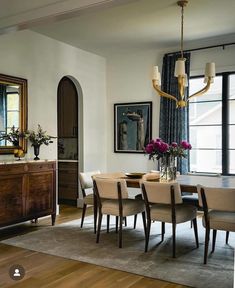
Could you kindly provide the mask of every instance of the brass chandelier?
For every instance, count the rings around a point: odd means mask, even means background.
[[[187,102],[193,97],[202,95],[208,91],[210,87],[211,83],[213,83],[215,75],[215,63],[206,63],[205,70],[205,78],[204,82],[206,85],[202,89],[186,98],[185,94],[185,90],[188,85],[188,78],[185,72],[185,62],[186,60],[183,55],[183,47],[184,25],[184,7],[188,4],[188,0],[182,0],[177,2],[177,5],[181,7],[181,57],[176,61],[175,65],[175,69],[174,76],[178,78],[178,83],[179,93],[180,99],[161,90],[160,85],[161,87],[161,76],[159,71],[158,66],[154,66],[153,77],[152,81],[154,89],[157,91],[160,96],[168,98],[176,101],[176,108],[182,108],[187,106]]]

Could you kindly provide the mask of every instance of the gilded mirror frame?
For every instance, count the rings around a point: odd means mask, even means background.
[[[16,77],[3,74],[0,74],[0,84],[15,85],[19,85],[19,91],[20,89],[19,96],[19,113],[20,111],[19,120],[19,130],[23,132],[27,130],[27,123],[28,117],[27,113],[28,89],[27,80],[23,78]],[[14,149],[16,149],[16,146],[0,146],[0,154],[12,154],[14,153]],[[27,140],[23,138],[20,138],[19,142],[19,146],[24,152],[25,154],[27,151]]]

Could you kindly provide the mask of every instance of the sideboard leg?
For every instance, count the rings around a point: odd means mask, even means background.
[[[55,225],[56,216],[55,212],[54,214],[51,214],[52,227],[53,226]]]

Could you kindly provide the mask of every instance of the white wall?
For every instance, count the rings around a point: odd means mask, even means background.
[[[73,76],[80,84],[83,92],[84,138],[84,170],[88,170],[99,169],[106,172],[106,115],[105,111],[106,107],[106,62],[104,58],[81,50],[31,31],[24,31],[1,36],[0,47],[0,73],[25,78],[28,80],[28,129],[36,129],[38,122],[51,135],[57,135],[57,89],[60,79],[64,76]],[[57,141],[47,146],[41,146],[40,159],[57,159]],[[13,155],[0,155],[0,161],[4,159],[13,159]],[[33,153],[32,149],[29,145],[28,157],[32,157]]]
[[[153,65],[159,64],[161,66],[163,54],[175,49],[155,50],[145,50],[137,52],[130,51],[122,54],[112,53],[107,57],[107,66],[104,58],[98,56],[73,47],[30,31],[23,31],[18,33],[1,36],[0,47],[0,73],[21,77],[28,79],[29,93],[29,128],[35,128],[38,122],[52,135],[57,135],[56,100],[58,83],[63,76],[68,75],[72,76],[80,83],[83,92],[84,116],[84,170],[100,169],[102,171],[122,171],[126,172],[145,171],[156,168],[156,164],[149,160],[142,154],[114,153],[114,126],[113,103],[148,101],[153,101],[153,121],[152,134],[153,138],[158,137],[159,115],[159,107],[160,99],[152,87],[151,77]],[[200,51],[192,53],[191,64],[191,75],[203,74],[205,62],[215,61],[218,72],[229,70],[235,70],[235,46],[229,46],[224,50],[218,48]],[[40,157],[45,158],[55,159],[57,155],[56,143],[42,147]],[[14,157],[10,156],[0,156],[0,160],[5,158]],[[28,155],[33,156],[31,148]],[[193,47],[200,47],[200,43],[196,45]],[[107,70],[107,82],[106,79],[106,68]]]
[[[108,122],[108,133],[107,154],[108,158],[107,167],[109,171],[117,171],[130,172],[147,171],[156,168],[156,164],[148,160],[148,157],[142,154],[118,153],[114,153],[114,103],[136,102],[149,101],[153,101],[152,131],[154,139],[158,134],[159,118],[158,120],[160,98],[156,94],[152,87],[152,67],[158,63],[161,64],[161,53],[154,50],[143,51],[133,53],[132,51],[128,53],[110,55],[107,59],[107,100]]]
[[[114,153],[113,145],[114,141],[113,124],[114,126],[113,105],[115,103],[146,101],[153,101],[153,126],[152,128],[153,138],[157,137],[159,132],[159,109],[160,97],[158,97],[152,87],[151,76],[152,67],[157,64],[161,66],[164,53],[178,50],[170,48],[163,50],[147,50],[136,53],[131,52],[119,55],[115,54],[109,56],[107,60],[107,96],[108,100],[107,104],[108,118],[108,141],[107,145],[108,151],[108,157],[107,168],[111,171],[122,171],[126,172],[145,171],[156,168],[156,164],[148,160],[146,156],[135,154]],[[192,52],[191,57],[191,76],[204,74],[205,62],[216,62],[216,72],[231,71],[235,71],[235,46],[227,46],[224,50],[221,48],[217,48]],[[193,48],[200,47],[200,43],[196,43]],[[207,46],[212,44],[203,42],[203,46]],[[219,43],[228,43],[230,40]]]

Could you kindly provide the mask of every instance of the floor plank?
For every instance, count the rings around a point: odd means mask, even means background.
[[[186,286],[176,284],[137,275],[130,273],[73,260],[32,251],[4,244],[0,244],[0,288],[12,287],[21,288],[62,288],[66,287],[71,288],[75,287],[84,288],[144,288],[185,288]],[[40,219],[36,225],[29,222],[2,229],[0,229],[0,240],[16,236],[17,235],[29,233],[51,224],[50,217]],[[67,222],[81,217],[81,209],[68,206],[62,206],[59,215],[56,220],[56,224]],[[21,280],[15,281],[10,278],[8,271],[12,264],[20,264],[26,269],[26,276]],[[92,215],[92,209],[88,208],[87,215]]]

